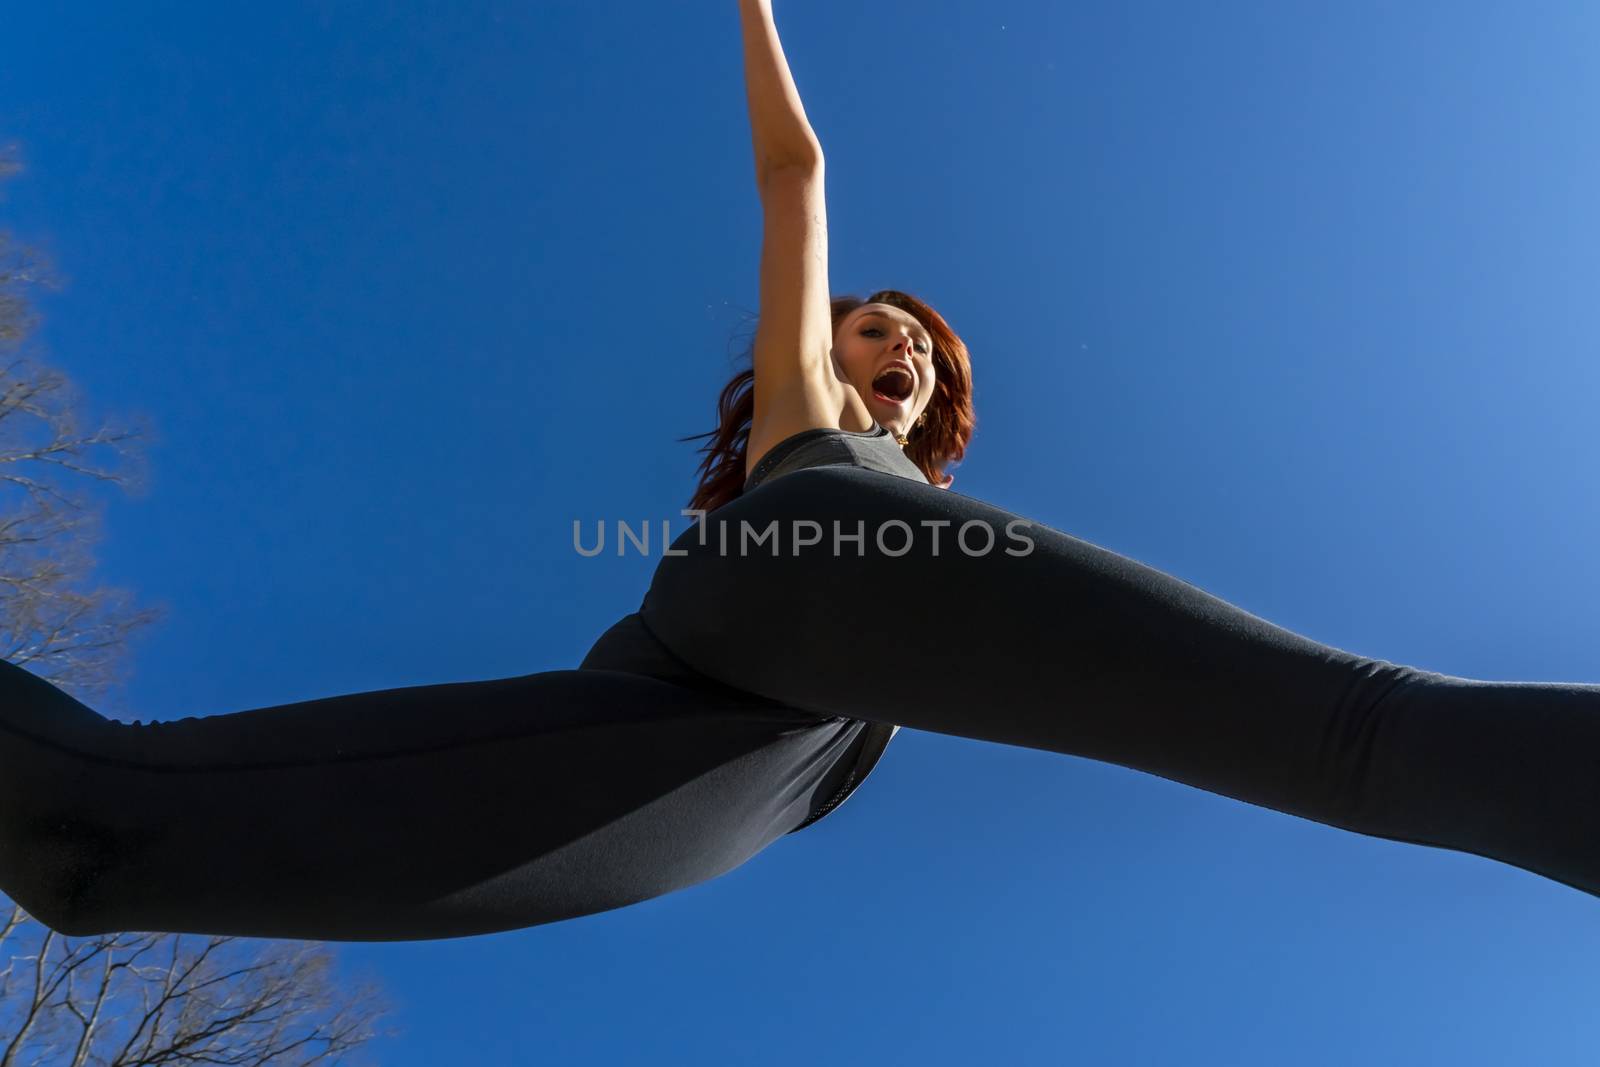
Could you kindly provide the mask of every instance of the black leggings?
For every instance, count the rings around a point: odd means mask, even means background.
[[[1099,759],[1361,834],[1481,855],[1600,896],[1600,685],[1469,680],[1356,656],[1280,628],[1149,566],[966,496],[862,468],[802,469],[762,485],[682,534],[659,564],[642,607],[596,646],[582,668],[501,680],[395,689],[150,726],[113,724],[18,667],[0,672],[0,887],[46,924],[73,935],[129,929],[338,940],[421,939],[493,932],[611,909],[704,881],[733,868],[812,817],[838,787],[868,721]]]

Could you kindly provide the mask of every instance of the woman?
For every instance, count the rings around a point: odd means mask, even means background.
[[[359,941],[454,937],[523,927],[619,907],[709,880],[835,810],[871,770],[898,725],[1103,760],[1362,834],[1475,853],[1600,896],[1600,685],[1477,682],[1355,656],[1284,630],[1153,568],[947,489],[974,427],[967,350],[936,311],[896,290],[828,303],[822,160],[780,50],[768,0],[741,0],[750,108],[766,228],[754,365],[725,389],[694,506],[705,513],[661,561],[640,609],[604,633],[577,670],[356,694],[155,725],[113,723],[16,665],[0,667],[0,887],[45,924],[71,936],[135,930]]]

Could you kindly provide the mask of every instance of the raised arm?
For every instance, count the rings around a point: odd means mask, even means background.
[[[744,31],[748,97],[764,223],[760,272],[760,316],[754,343],[754,411],[746,448],[747,475],[772,446],[807,428],[838,428],[845,397],[830,356],[833,334],[828,273],[828,247],[823,158],[820,144],[809,124],[782,51],[772,13],[772,0],[740,0]]]
[[[772,10],[772,0],[739,0],[743,33],[747,95],[754,147],[758,185],[763,184],[768,174],[781,167],[811,164],[822,159],[821,145],[808,121],[782,49]]]

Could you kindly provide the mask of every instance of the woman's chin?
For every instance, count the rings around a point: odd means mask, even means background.
[[[907,421],[907,401],[896,402],[875,392],[870,395],[869,409],[880,424],[895,429],[901,428]]]

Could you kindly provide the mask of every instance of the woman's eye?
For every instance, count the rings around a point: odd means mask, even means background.
[[[878,328],[871,327],[863,329],[862,334],[877,332],[881,333],[882,331]],[[928,352],[928,347],[920,342],[917,342],[916,346],[918,351]]]

